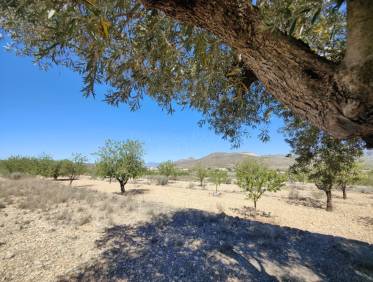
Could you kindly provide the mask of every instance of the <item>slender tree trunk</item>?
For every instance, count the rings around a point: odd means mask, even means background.
[[[203,179],[201,177],[200,181],[200,185],[202,188],[203,184]]]
[[[125,194],[125,185],[124,181],[118,181],[120,182],[120,187],[122,195],[124,192]]]
[[[70,178],[69,186],[72,186],[72,181],[73,183],[74,178]]]
[[[328,191],[325,191],[327,198],[327,200],[326,211],[331,211],[333,210],[332,201],[332,195],[331,190],[326,190]]]
[[[121,193],[124,194],[125,192],[125,185],[127,184],[128,180],[129,179],[117,179],[120,184]]]
[[[182,1],[178,0],[141,0],[145,7],[159,9],[169,16],[184,23],[204,28],[214,34],[241,54],[243,63],[248,70],[247,74],[251,81],[260,80],[271,94],[289,108],[299,117],[303,118],[337,138],[362,137],[367,143],[367,147],[373,147],[373,30],[373,0],[347,0],[347,24],[348,34],[346,58],[339,64],[334,63],[314,53],[304,42],[295,39],[279,31],[272,31],[265,28],[266,25],[258,9],[247,0],[217,0],[213,1],[199,0]]]
[[[257,200],[255,199],[253,200],[254,204],[254,217],[256,217],[257,213]]]
[[[342,185],[341,187],[343,195],[343,199],[347,199],[346,189],[346,185]]]

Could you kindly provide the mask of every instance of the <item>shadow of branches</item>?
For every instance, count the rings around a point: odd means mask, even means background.
[[[220,214],[216,214],[190,209],[161,215],[153,218],[151,222],[134,226],[122,225],[109,228],[101,239],[96,242],[98,248],[103,250],[100,257],[61,277],[59,281],[254,281],[369,281],[373,266],[371,258],[373,247],[366,243],[284,227],[247,220]]]

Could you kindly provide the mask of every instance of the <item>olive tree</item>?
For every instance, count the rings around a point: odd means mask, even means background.
[[[119,141],[107,140],[104,146],[100,148],[97,154],[98,158],[97,162],[98,174],[105,177],[115,178],[119,182],[121,194],[125,192],[125,186],[129,179],[133,179],[141,175],[145,170],[143,158],[144,152],[142,143],[136,140]]]
[[[275,192],[279,190],[285,183],[285,177],[279,173],[273,170],[268,169],[262,165],[253,160],[248,159],[244,161],[236,166],[236,173],[237,183],[240,188],[247,194],[247,198],[251,199],[254,205],[255,213],[256,215],[257,203],[258,201],[265,192]]]
[[[105,100],[111,104],[127,103],[132,110],[138,109],[145,94],[149,95],[170,113],[174,110],[173,105],[189,106],[203,113],[203,122],[209,123],[216,131],[234,142],[247,131],[245,127],[257,127],[268,122],[272,112],[284,105],[296,115],[337,138],[363,137],[369,147],[373,146],[373,121],[372,117],[373,97],[372,77],[373,59],[373,0],[332,0],[328,1],[312,0],[264,0],[258,1],[240,0],[192,1],[168,0],[119,0],[97,1],[88,0],[44,1],[10,0],[0,2],[0,29],[8,33],[11,40],[5,46],[18,54],[31,56],[44,67],[56,64],[67,66],[83,76],[85,95],[95,95],[95,86],[103,82],[110,87]],[[266,127],[262,126],[260,137],[267,138]]]
[[[215,192],[217,195],[218,191],[218,187],[223,183],[225,183],[228,177],[228,175],[227,171],[220,169],[213,169],[209,174],[209,176],[211,180],[215,185]]]
[[[194,168],[194,169],[196,173],[197,177],[200,182],[200,186],[202,187],[203,186],[203,182],[206,177],[208,177],[208,171],[205,167],[200,164],[198,165]]]

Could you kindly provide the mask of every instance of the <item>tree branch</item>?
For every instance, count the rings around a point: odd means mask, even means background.
[[[348,15],[350,37],[348,43],[349,47],[345,61],[341,67],[315,54],[305,44],[278,31],[272,32],[266,28],[257,8],[253,6],[246,0],[217,0],[213,1],[197,0],[141,0],[145,7],[159,9],[171,17],[185,23],[201,27],[211,32],[242,54],[243,61],[247,67],[266,87],[269,92],[297,115],[338,138],[345,138],[359,136],[371,141],[373,133],[373,88],[372,75],[368,76],[366,70],[372,70],[372,38],[363,40],[361,44],[365,46],[357,57],[357,62],[353,51],[356,40],[360,40],[354,34],[363,34],[362,30],[370,29],[373,1],[357,0],[350,0],[347,7],[351,10]],[[351,68],[358,69],[357,74],[362,72],[366,75],[355,75],[351,77]],[[367,18],[358,25],[356,17]],[[363,14],[361,8],[371,11]],[[373,32],[369,31],[370,38]]]

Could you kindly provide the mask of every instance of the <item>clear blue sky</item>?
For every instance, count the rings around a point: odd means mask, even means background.
[[[47,153],[58,159],[70,157],[71,153],[78,152],[85,154],[93,161],[92,153],[107,139],[124,140],[128,138],[138,139],[144,142],[147,162],[157,162],[170,159],[174,160],[190,157],[200,157],[212,152],[245,151],[260,154],[283,154],[288,152],[289,148],[277,131],[282,125],[281,120],[274,120],[270,127],[272,140],[267,143],[263,143],[256,138],[257,133],[253,132],[253,137],[246,139],[238,150],[232,150],[229,142],[224,140],[206,127],[199,128],[197,124],[201,114],[189,110],[185,111],[178,111],[172,116],[163,111],[150,99],[144,101],[141,110],[132,113],[125,104],[117,108],[107,105],[102,101],[104,90],[95,98],[84,98],[80,91],[82,83],[79,75],[61,67],[55,67],[46,72],[33,65],[31,58],[18,57],[0,47],[0,159],[8,157],[15,154],[36,156],[42,153]]]

